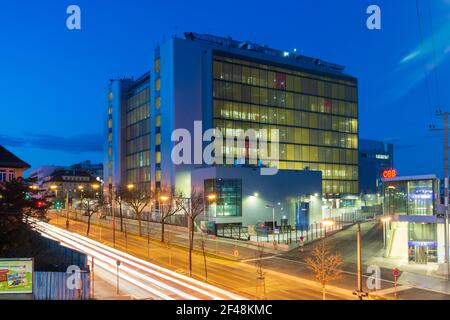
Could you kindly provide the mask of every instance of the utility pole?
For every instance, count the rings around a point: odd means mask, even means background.
[[[360,222],[357,222],[357,291],[353,292],[353,295],[357,296],[359,300],[364,300],[362,299],[368,296],[368,294],[367,293],[363,291],[362,282],[362,256],[361,239],[361,235]]]
[[[115,212],[113,207],[114,201],[113,197],[114,195],[113,188],[112,184],[109,184],[110,209],[110,213],[112,218],[112,236],[113,246],[115,249]]]
[[[449,160],[448,156],[449,146],[449,112],[443,112],[440,110],[436,112],[436,116],[440,116],[444,117],[444,129],[438,129],[431,125],[430,127],[432,131],[444,131],[444,208],[445,206],[444,212],[445,218],[444,227],[445,237],[444,235],[445,243],[445,254],[446,274],[447,280],[449,280],[450,272],[449,249],[449,217],[448,213],[449,199]]]

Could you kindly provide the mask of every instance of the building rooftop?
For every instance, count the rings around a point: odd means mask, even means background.
[[[4,147],[0,145],[0,167],[19,168],[30,168],[30,165],[19,158],[11,152]]]
[[[93,182],[97,180],[88,172],[84,170],[76,170],[60,169],[56,169],[52,174],[50,179],[45,181],[48,182],[56,182],[77,181],[76,177],[78,177],[89,178],[89,182]]]
[[[249,41],[242,41],[236,40],[231,37],[223,37],[207,34],[200,34],[192,32],[185,32],[184,35],[186,40],[205,42],[216,46],[245,51],[258,53],[282,59],[285,63],[289,64],[302,65],[300,66],[320,71],[344,75],[343,71],[345,68],[344,66],[328,62],[321,59],[302,55],[297,53],[295,48],[293,52],[271,48],[266,45],[262,45]]]

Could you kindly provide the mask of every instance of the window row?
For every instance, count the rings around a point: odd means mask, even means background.
[[[147,134],[136,139],[131,140],[127,142],[127,154],[133,154],[141,151],[148,150],[150,147],[150,135]]]
[[[272,137],[271,132],[278,133],[278,141],[281,143],[287,143],[308,145],[334,147],[349,149],[358,149],[358,135],[328,131],[315,130],[311,129],[276,126],[248,123],[239,123],[232,121],[227,121],[215,119],[213,123],[214,127],[220,131],[223,137],[240,137],[244,135],[247,130],[252,129],[256,131],[256,137],[259,138],[264,139],[260,130],[267,129],[267,141],[275,141],[276,137]]]
[[[322,184],[322,192],[326,194],[344,194],[348,193],[353,194],[358,194],[359,192],[358,182],[356,181],[336,181],[324,180]]]
[[[304,71],[300,71],[292,69],[288,69],[271,65],[258,63],[253,61],[234,58],[226,57],[218,55],[214,55],[214,61],[221,61],[225,63],[238,65],[245,66],[252,68],[257,68],[259,69],[288,74],[293,76],[310,78],[315,80],[324,81],[351,86],[355,86],[356,84],[355,80],[347,79],[330,75],[320,75],[313,73]]]
[[[127,113],[127,124],[128,126],[142,120],[147,119],[150,117],[150,105],[151,104],[147,103]]]
[[[140,152],[126,157],[126,160],[127,170],[137,168],[146,167],[150,166],[150,154],[149,150],[141,152]]]
[[[358,133],[358,120],[356,119],[330,115],[326,114],[321,114],[269,107],[260,106],[241,103],[224,101],[215,99],[213,105],[213,114],[215,118],[231,119],[238,120],[282,125],[311,128],[315,129],[330,130],[348,133]]]
[[[306,146],[287,144],[280,144],[278,147],[278,154],[273,154],[270,143],[267,144],[267,149],[262,151],[259,147],[254,148],[252,145],[238,146],[235,142],[234,146],[227,144],[223,145],[222,152],[224,159],[224,163],[226,163],[226,157],[230,157],[237,160],[247,160],[250,164],[254,164],[258,163],[258,160],[270,160],[277,159],[280,161],[295,161],[321,163],[346,164],[357,165],[358,163],[358,155],[356,150],[350,150],[310,146]],[[305,167],[297,167],[294,169],[302,169]]]
[[[131,140],[136,138],[140,136],[143,136],[149,134],[150,130],[150,121],[146,120],[148,121],[140,121],[131,125],[127,127],[127,140]]]
[[[149,103],[150,99],[150,92],[149,88],[146,88],[128,99],[127,102],[127,110],[129,111],[134,109],[146,103]]]
[[[358,116],[357,104],[353,102],[349,102],[338,100],[334,100],[326,98],[282,91],[272,89],[268,89],[215,80],[214,82],[213,97],[228,100],[253,104],[264,105],[301,110],[324,113],[356,117]]]
[[[309,78],[292,75],[281,72],[266,70],[217,61],[214,61],[213,70],[213,79],[229,81],[267,88],[308,94],[344,100],[357,101],[357,86],[348,86],[341,84],[327,82]]]
[[[127,170],[126,177],[127,175],[127,179],[126,183],[129,184],[139,184],[147,182],[150,182],[150,168],[145,167],[143,168],[139,168],[135,169]]]

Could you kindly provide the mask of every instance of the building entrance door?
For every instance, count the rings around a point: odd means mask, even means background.
[[[436,247],[426,246],[410,246],[409,251],[409,261],[414,263],[421,264],[426,264],[432,262],[437,262],[437,249]]]

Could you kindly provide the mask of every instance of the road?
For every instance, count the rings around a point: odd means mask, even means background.
[[[264,269],[265,275],[263,281],[258,281],[257,267],[251,264],[217,256],[210,253],[206,254],[207,277],[205,270],[205,260],[201,251],[194,251],[193,258],[193,267],[192,278],[204,282],[232,293],[249,299],[300,300],[320,300],[322,296],[321,288],[312,278],[312,274],[300,277],[271,270]],[[170,243],[164,243],[151,239],[150,241],[145,237],[117,232],[116,235],[115,248],[123,253],[149,263],[169,270],[178,274],[188,275],[188,252],[186,248]],[[89,240],[99,241],[102,246],[113,247],[111,232],[109,228],[92,225]],[[329,285],[327,299],[341,300],[354,299],[350,291]],[[86,222],[70,220],[70,233],[85,235],[87,227]],[[65,227],[65,219],[58,218],[51,215],[50,223],[61,228]]]
[[[204,300],[209,299],[220,300],[225,299],[242,300],[243,297],[217,287],[177,273],[170,270],[148,262],[78,234],[70,232],[32,218],[31,222],[36,230],[45,236],[60,242],[64,245],[89,255],[90,261],[94,260],[94,274],[97,267],[104,272],[108,272],[111,279],[119,276],[119,281],[125,281],[148,293],[147,299],[156,299],[173,300],[177,299],[184,300]]]
[[[376,290],[367,287],[367,283],[370,273],[369,267],[374,258],[382,256],[383,247],[382,228],[380,224],[375,222],[361,223],[362,252],[363,268],[363,289],[375,296],[381,296],[384,298],[394,298],[395,294],[392,269],[379,267],[380,287]],[[355,290],[357,286],[356,266],[356,226],[352,226],[344,230],[328,236],[326,241],[331,251],[339,253],[344,261],[343,269],[345,274],[342,279],[336,281],[335,285],[350,290]],[[307,276],[310,272],[306,266],[305,260],[310,254],[316,244],[315,242],[304,246],[304,252],[299,252],[297,249],[290,252],[274,255],[264,260],[264,264],[266,268],[295,275],[300,277]],[[447,293],[428,289],[424,289],[403,284],[399,282],[397,295],[399,299],[410,300],[449,300],[450,297]]]

